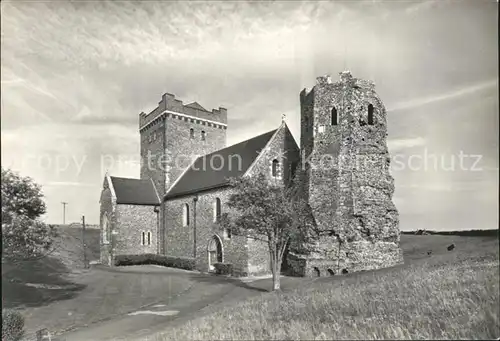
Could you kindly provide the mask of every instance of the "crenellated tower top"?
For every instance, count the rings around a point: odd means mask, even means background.
[[[198,120],[217,124],[226,127],[227,123],[227,109],[222,107],[209,111],[204,108],[198,103],[194,102],[187,104],[183,104],[183,101],[175,98],[175,95],[169,93],[165,93],[162,98],[157,107],[148,114],[141,112],[139,116],[139,126],[140,132],[150,124],[162,116],[169,113],[172,114],[180,114],[187,117],[198,119]]]

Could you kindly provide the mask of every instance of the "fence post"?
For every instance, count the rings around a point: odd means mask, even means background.
[[[85,227],[86,229],[85,222],[85,217],[83,214],[82,219],[82,238],[83,256],[84,268],[87,269],[88,267],[86,253],[85,234]]]

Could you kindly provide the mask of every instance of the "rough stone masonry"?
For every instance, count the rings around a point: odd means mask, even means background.
[[[304,185],[303,194],[308,200],[311,210],[311,224],[313,228],[307,241],[295,241],[291,244],[288,262],[294,274],[304,276],[325,276],[393,266],[404,261],[399,244],[400,237],[398,212],[392,200],[394,189],[394,180],[389,171],[390,159],[386,140],[387,132],[386,111],[371,82],[354,78],[349,71],[343,71],[338,82],[332,82],[329,76],[319,77],[312,91],[303,90],[300,95],[301,109],[301,139],[302,167],[300,172]]]

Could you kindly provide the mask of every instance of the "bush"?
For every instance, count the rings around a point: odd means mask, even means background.
[[[20,312],[9,310],[2,310],[2,341],[18,341],[23,337],[24,333],[24,318]]]
[[[216,274],[223,275],[232,275],[233,271],[233,267],[231,263],[215,263],[214,266],[216,270]]]
[[[193,270],[195,267],[195,259],[191,258],[175,257],[162,255],[152,254],[140,254],[136,255],[119,255],[115,257],[115,266],[140,265],[153,264],[162,266],[171,267],[189,270]]]

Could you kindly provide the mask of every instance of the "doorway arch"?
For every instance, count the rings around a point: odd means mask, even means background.
[[[222,263],[223,261],[223,248],[222,241],[220,237],[216,235],[214,235],[209,241],[207,248],[208,260],[208,267],[209,272],[215,271],[214,263]]]

